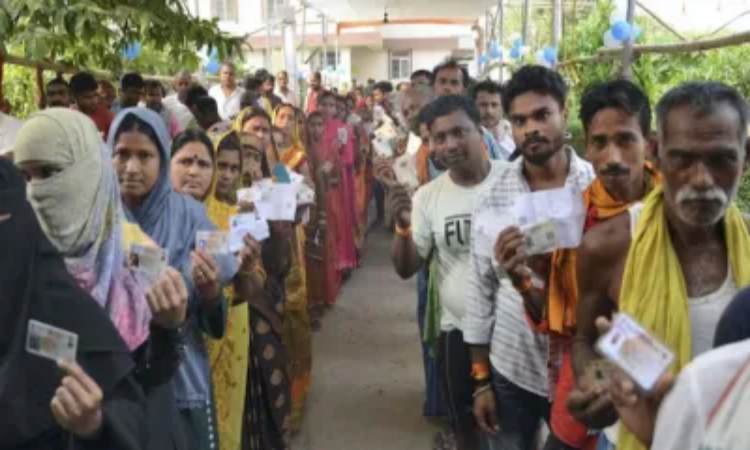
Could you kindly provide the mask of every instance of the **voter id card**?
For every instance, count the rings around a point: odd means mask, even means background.
[[[168,252],[162,248],[146,246],[135,244],[130,247],[128,254],[127,267],[132,270],[145,273],[151,277],[159,277],[166,269],[168,262]]]
[[[556,223],[552,220],[545,220],[545,221],[525,226],[521,228],[524,238],[524,242],[527,255],[535,255],[551,253],[558,247],[558,236]]]
[[[32,319],[29,321],[26,345],[26,349],[29,353],[55,361],[76,361],[78,335],[60,328],[55,327]]]
[[[623,313],[618,313],[614,317],[610,330],[598,340],[596,347],[599,352],[633,379],[640,388],[647,392],[652,390],[660,378],[668,369],[674,360],[673,352],[649,333],[631,317]]]
[[[196,248],[213,255],[221,255],[229,253],[229,237],[227,233],[215,231],[197,231]]]
[[[338,128],[337,133],[338,140],[340,141],[342,145],[346,144],[348,140],[348,132],[346,128],[344,127],[340,127],[342,128]]]

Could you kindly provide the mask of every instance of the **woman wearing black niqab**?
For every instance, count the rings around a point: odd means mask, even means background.
[[[42,231],[32,208],[26,199],[26,187],[23,178],[10,161],[0,158],[0,450],[69,450],[98,449],[141,450],[145,440],[145,398],[132,373],[134,366],[129,351],[105,311],[86,293],[79,288],[68,273],[62,259]],[[71,397],[62,385],[63,379],[81,381],[81,375],[69,377],[52,361],[29,353],[25,349],[28,324],[31,319],[78,334],[76,362],[85,373],[83,378],[96,384],[102,395],[100,426],[84,439],[63,428],[53,412],[53,403],[60,407],[60,395],[66,397],[62,404],[69,405]]]

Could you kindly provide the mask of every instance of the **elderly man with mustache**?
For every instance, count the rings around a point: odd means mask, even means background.
[[[743,172],[747,165],[748,104],[735,89],[716,82],[685,83],[673,89],[663,97],[656,108],[658,137],[655,161],[663,177],[663,186],[656,188],[644,201],[631,207],[629,213],[613,218],[588,232],[578,253],[577,266],[579,297],[576,335],[573,351],[573,367],[578,379],[583,379],[587,370],[598,357],[593,346],[600,336],[595,323],[600,316],[609,317],[617,310],[628,313],[675,352],[677,372],[698,355],[709,350],[721,315],[738,290],[750,282],[750,237],[741,213],[732,201],[738,190]],[[660,400],[636,391],[631,380],[622,380],[620,373],[616,389],[605,393],[603,387],[588,389],[584,386],[572,394],[568,405],[577,417],[601,427],[614,421],[611,399],[627,427],[607,433],[611,443],[617,443],[618,450],[647,449],[651,444],[653,425]]]

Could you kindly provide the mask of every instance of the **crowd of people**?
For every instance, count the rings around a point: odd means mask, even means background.
[[[744,427],[750,414],[750,292],[750,235],[744,216],[733,202],[747,163],[749,114],[747,101],[732,87],[714,82],[690,82],[670,89],[655,106],[641,88],[626,79],[592,85],[579,101],[585,148],[569,145],[570,93],[558,72],[532,64],[518,69],[506,84],[475,80],[453,59],[430,70],[417,70],[408,83],[370,82],[343,95],[324,86],[320,73],[311,74],[308,93],[294,92],[287,73],[255,72],[238,83],[234,64],[221,65],[220,83],[206,90],[187,70],[176,75],[170,87],[132,72],[121,78],[119,88],[86,72],[48,82],[40,111],[21,121],[0,112],[0,282],[3,327],[0,331],[0,408],[0,443],[2,449],[116,449],[285,450],[302,422],[313,373],[311,337],[353,271],[365,263],[371,202],[393,236],[392,264],[400,278],[417,277],[417,314],[425,378],[424,416],[446,421],[433,446],[435,450],[750,449],[750,435]],[[268,220],[268,239],[245,235],[237,253],[212,253],[197,242],[200,232],[231,232],[233,217],[257,210],[239,191],[266,183],[280,183],[292,172],[316,193],[313,205],[298,206],[294,220]],[[488,235],[487,227],[513,211],[521,197],[544,191],[570,192],[584,207],[579,246],[532,254],[528,228],[509,222]],[[674,363],[653,389],[642,389],[626,369],[604,360],[596,345],[622,311],[674,352]],[[51,361],[29,351],[31,323],[38,322],[77,335],[76,359]],[[165,267],[157,273],[146,273],[133,263],[140,248],[162,249]],[[398,129],[392,155],[375,152],[377,130],[387,121]],[[409,177],[396,167],[405,157],[411,161]],[[549,205],[547,209],[572,210],[572,205]]]

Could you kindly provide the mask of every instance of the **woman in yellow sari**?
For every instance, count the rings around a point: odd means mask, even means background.
[[[233,285],[224,288],[224,295],[231,305],[227,316],[227,328],[224,336],[221,340],[206,339],[215,399],[220,450],[240,450],[248,371],[249,341],[249,312],[247,303],[239,299]],[[200,132],[188,131],[178,136],[175,142],[175,161],[180,162],[180,149],[195,145],[200,145],[213,152],[214,169],[208,190],[201,189],[202,193],[195,192],[196,199],[203,202],[210,220],[222,231],[228,232],[230,228],[230,217],[237,214],[235,195],[242,165],[242,159],[239,140],[233,130],[212,137],[214,141],[212,147],[207,146],[212,143]]]
[[[291,268],[286,278],[286,287],[287,295],[284,320],[284,341],[290,356],[289,373],[292,386],[292,405],[289,428],[293,433],[299,431],[310,386],[312,365],[311,336],[311,328],[308,310],[307,273],[305,263],[305,240],[306,236],[305,225],[301,223],[295,227],[295,231],[291,244]],[[274,115],[273,139],[279,156],[279,162],[291,170],[303,175],[306,181],[312,186],[310,167],[306,153],[294,131],[297,124],[294,106],[285,104],[276,108]]]

